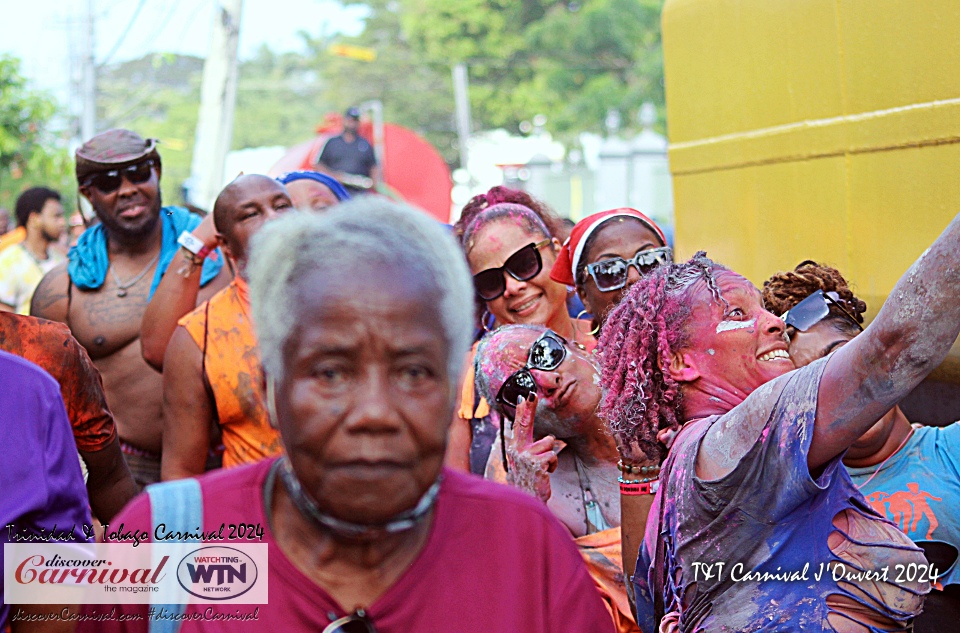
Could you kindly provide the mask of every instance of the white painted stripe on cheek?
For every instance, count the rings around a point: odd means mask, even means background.
[[[751,328],[755,326],[757,319],[752,319],[752,320],[743,322],[739,321],[721,321],[716,328],[716,333]]]

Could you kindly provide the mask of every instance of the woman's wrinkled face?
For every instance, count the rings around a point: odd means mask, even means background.
[[[541,247],[539,251],[543,264],[541,272],[528,281],[518,281],[506,273],[506,290],[502,296],[486,303],[487,308],[499,325],[514,324],[547,324],[560,313],[566,311],[566,287],[550,279],[549,273],[556,258],[556,250],[559,245],[555,240],[551,244]],[[474,245],[467,255],[472,275],[488,269],[502,266],[507,259],[522,247],[542,241],[545,236],[527,230],[518,220],[505,218],[488,223],[474,234]]]
[[[325,185],[312,179],[301,179],[292,181],[285,185],[294,205],[298,209],[319,212],[339,203],[338,197]]]
[[[414,506],[440,474],[453,407],[451,377],[448,373],[448,345],[436,321],[437,294],[415,276],[389,269],[360,268],[352,270],[349,278],[312,273],[300,281],[299,323],[283,349],[285,375],[277,381],[276,404],[279,430],[298,479],[323,511],[344,520],[367,524],[381,523]]]
[[[760,292],[747,280],[733,272],[721,272],[716,274],[718,286],[729,307],[714,298],[702,280],[690,291],[695,303],[687,327],[689,347],[681,353],[705,383],[742,399],[767,382],[794,369],[794,365],[789,356],[783,320],[764,309]]]
[[[551,434],[559,437],[568,437],[579,432],[580,425],[592,417],[599,403],[601,395],[599,372],[592,359],[578,348],[568,343],[566,347],[567,353],[562,363],[552,371],[529,369],[537,384],[538,407],[535,428],[537,435]],[[522,328],[518,328],[498,333],[486,348],[485,354],[479,360],[480,370],[486,377],[492,393],[496,394],[508,377],[526,365],[531,346],[544,332]]]
[[[606,222],[594,231],[589,247],[582,255],[584,265],[618,257],[629,261],[636,253],[664,246],[657,235],[640,221],[632,218],[616,217]],[[582,287],[578,286],[578,292],[588,312],[594,315],[596,323],[602,323],[612,308],[620,301],[631,285],[640,279],[640,273],[632,266],[628,268],[627,284],[622,289],[607,291],[600,291],[594,280],[587,273],[585,283]]]

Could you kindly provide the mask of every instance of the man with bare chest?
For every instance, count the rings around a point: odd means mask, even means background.
[[[142,485],[159,481],[162,426],[162,377],[142,359],[139,340],[141,322],[147,303],[178,249],[178,239],[198,226],[201,218],[180,207],[162,207],[159,185],[162,164],[153,139],[146,140],[130,130],[113,129],[95,136],[76,151],[76,171],[80,193],[90,202],[101,224],[87,230],[70,252],[67,264],[54,268],[43,278],[34,295],[30,314],[68,324],[75,338],[85,347],[102,375],[107,401],[114,414],[123,451],[135,479]],[[221,274],[223,255],[204,262],[198,301],[204,301],[230,281],[228,273]]]

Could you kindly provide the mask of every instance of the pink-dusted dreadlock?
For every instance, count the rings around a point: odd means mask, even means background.
[[[620,446],[636,445],[648,456],[665,456],[665,451],[657,440],[657,431],[666,428],[680,428],[680,397],[679,384],[660,368],[668,365],[674,352],[682,350],[688,343],[686,326],[692,311],[691,289],[699,280],[705,283],[715,301],[725,304],[714,275],[727,269],[710,260],[702,250],[687,262],[659,266],[635,283],[607,319],[596,352],[600,362],[603,393],[599,413],[608,423]]]

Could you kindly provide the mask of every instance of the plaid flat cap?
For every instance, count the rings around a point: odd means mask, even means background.
[[[160,157],[156,149],[157,139],[145,139],[135,132],[125,129],[110,129],[95,136],[82,145],[75,153],[77,181],[82,183],[85,178],[93,173],[116,168],[138,161],[145,157],[150,156],[156,159],[158,168],[160,164]]]

